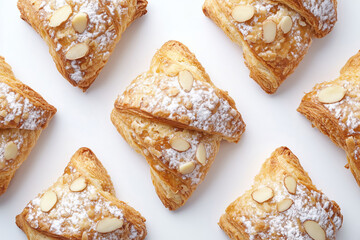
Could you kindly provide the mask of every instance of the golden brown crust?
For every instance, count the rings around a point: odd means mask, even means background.
[[[342,225],[342,217],[339,206],[335,202],[330,200],[320,191],[314,186],[310,178],[300,164],[296,156],[287,147],[280,147],[274,151],[270,158],[265,161],[259,173],[255,178],[253,187],[228,206],[225,213],[221,216],[219,224],[222,229],[226,232],[231,239],[241,240],[250,238],[257,239],[310,239],[302,225],[306,220],[317,221],[326,234],[326,239],[335,239],[335,235]],[[273,197],[264,203],[257,203],[254,199],[253,192],[264,187],[268,187],[272,189],[273,193]],[[295,194],[290,194],[284,184],[284,179],[289,176],[293,177],[297,182]],[[277,212],[277,204],[285,199],[291,199],[293,203],[290,208],[282,212]],[[285,224],[288,228],[283,228]]]
[[[51,0],[18,0],[18,7],[21,13],[21,18],[30,24],[41,36],[49,46],[49,51],[52,56],[58,70],[72,85],[81,88],[84,92],[88,89],[105,65],[114,49],[116,44],[120,39],[122,34],[126,29],[136,18],[140,17],[146,13],[147,0],[129,0],[125,1],[113,0],[89,0],[81,2],[71,1],[66,2],[73,10],[67,20],[57,27],[50,27],[49,20],[52,16],[61,6],[56,6]],[[81,33],[77,33],[72,26],[71,20],[79,11],[88,14],[88,23],[85,32]],[[73,60],[68,60],[65,55],[70,49],[78,43],[85,44],[90,48],[84,57]]]
[[[56,112],[56,108],[49,104],[36,92],[15,78],[10,66],[6,63],[4,58],[0,56],[0,133],[2,141],[0,143],[0,196],[6,191],[12,178],[17,170],[26,159],[35,145],[38,138],[43,129],[46,127]],[[6,158],[5,154],[9,145],[14,145],[16,149],[15,157],[10,158]]]
[[[237,2],[228,0],[206,0],[203,6],[203,10],[204,14],[215,22],[226,34],[231,40],[243,48],[245,62],[250,71],[250,77],[254,79],[261,87],[265,91],[270,94],[275,93],[278,88],[281,84],[295,69],[301,61],[307,52],[312,40],[313,30],[315,26],[329,32],[336,21],[336,3],[335,6],[335,20],[329,23],[330,19],[327,13],[331,9],[322,4],[323,0],[321,0],[310,3],[307,0],[301,1],[301,7],[297,8],[292,5],[296,2],[300,4],[300,1],[294,0],[285,1],[249,0],[242,0]],[[251,5],[254,9],[254,14],[252,18],[244,22],[237,22],[232,15],[232,11],[239,5]],[[263,24],[270,21],[274,22],[277,25],[275,38],[270,42],[265,41],[263,33]],[[286,17],[290,17],[292,23],[290,31],[286,33],[281,29],[281,22]],[[305,18],[315,25],[309,25],[305,23]],[[318,37],[327,33],[316,32]],[[319,21],[323,19],[326,23]],[[318,22],[314,22],[315,17]]]
[[[51,187],[46,192],[52,191],[56,193],[58,197],[56,205],[51,209],[49,213],[43,213],[38,205],[40,195],[29,203],[22,213],[16,217],[16,223],[25,233],[29,240],[36,239],[60,239],[64,240],[71,239],[98,239],[99,237],[113,239],[131,239],[144,239],[146,235],[145,219],[135,210],[127,204],[116,199],[114,189],[110,178],[101,163],[90,149],[86,148],[81,148],[74,154],[64,172],[64,175]],[[108,233],[99,234],[96,230],[97,223],[106,217],[109,218],[113,217],[120,218],[123,222],[121,229]],[[87,187],[80,192],[72,193],[69,189],[70,184],[80,177],[86,178]],[[73,218],[79,218],[74,223]],[[68,211],[68,216],[63,213]],[[100,211],[95,209],[100,207]],[[83,224],[85,220],[88,224]],[[85,198],[89,197],[90,201]]]
[[[359,110],[359,99],[358,95],[360,91],[358,87],[360,78],[360,53],[358,53],[351,58],[341,70],[341,75],[336,80],[319,84],[316,85],[313,90],[304,96],[298,109],[298,111],[311,121],[312,125],[316,127],[324,134],[328,136],[333,142],[346,151],[350,169],[359,185],[360,185],[360,162],[358,152],[359,145],[358,128],[358,123],[360,119],[357,113]],[[322,90],[329,87],[342,87],[346,92],[344,97],[338,101],[333,103],[327,104],[320,102],[319,95]]]
[[[139,153],[145,157],[150,166],[152,180],[159,198],[168,209],[174,210],[184,205],[192,193],[205,177],[219,149],[220,142],[223,138],[234,143],[238,141],[245,128],[241,115],[236,109],[235,103],[226,92],[219,89],[213,84],[204,69],[187,47],[177,41],[169,41],[162,46],[153,57],[149,71],[136,78],[115,103],[115,107],[111,114],[111,119],[118,131],[129,144]],[[190,90],[185,91],[180,83],[180,75],[183,71],[189,73],[193,81]],[[177,150],[172,145],[173,139],[179,139],[188,146],[183,150]],[[200,147],[205,157],[201,162],[196,155]]]

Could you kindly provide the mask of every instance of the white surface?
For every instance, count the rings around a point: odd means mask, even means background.
[[[20,19],[15,0],[8,1],[0,0],[0,53],[13,68],[16,77],[36,90],[50,103],[57,107],[58,111],[48,128],[44,132],[27,160],[16,173],[7,192],[0,197],[0,239],[27,239],[15,223],[15,217],[34,196],[51,185],[61,175],[71,156],[80,147],[85,146],[92,149],[107,169],[114,183],[118,198],[128,203],[140,212],[147,220],[148,239],[228,239],[217,225],[218,219],[228,205],[250,187],[263,162],[276,147],[287,145],[298,157],[318,188],[341,206],[345,224],[337,235],[340,240],[359,240],[360,230],[358,216],[360,212],[360,190],[349,170],[345,169],[346,154],[316,129],[312,128],[310,122],[296,111],[304,92],[311,90],[315,83],[336,78],[345,62],[360,49],[359,13],[360,1],[354,0],[338,1],[338,22],[332,33],[323,39],[315,39],[308,53],[293,75],[288,78],[275,95],[268,95],[248,76],[249,72],[244,63],[241,49],[229,40],[223,32],[210,20],[203,15],[201,8],[203,0],[150,0],[147,15],[135,21],[123,36],[110,60],[87,93],[71,86],[58,72],[43,40],[30,26]],[[149,168],[144,158],[131,149],[112,125],[109,116],[115,99],[137,75],[148,69],[153,54],[166,40],[179,40],[189,47],[205,68],[213,81],[218,87],[228,91],[235,101],[247,125],[245,133],[237,145],[223,142],[218,155],[204,182],[197,189],[184,207],[175,212],[168,211],[159,200],[150,179]]]

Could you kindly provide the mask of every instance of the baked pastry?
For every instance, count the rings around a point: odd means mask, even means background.
[[[81,148],[72,157],[63,174],[54,185],[28,203],[23,212],[16,217],[16,223],[25,233],[29,240],[41,239],[44,240],[50,239],[75,240],[132,239],[137,240],[145,238],[146,232],[145,219],[134,209],[116,198],[114,188],[111,180],[106,170],[91,150],[87,148]]]
[[[311,43],[313,35],[319,38],[323,37],[332,30],[337,20],[337,0],[275,0],[271,1],[267,0],[205,0],[203,7],[204,14],[213,20],[227,35],[232,41],[243,47],[245,62],[250,70],[250,77],[254,79],[261,87],[265,91],[270,94],[275,93],[280,85],[294,70],[306,54]]]
[[[219,89],[213,84],[204,69],[193,54],[181,43],[174,41],[169,41],[162,46],[153,57],[149,71],[138,76],[117,99],[111,115],[111,120],[119,132],[130,145],[138,152],[144,156],[149,164],[153,183],[159,197],[165,206],[171,210],[175,210],[183,205],[206,175],[219,149],[220,140],[224,139],[230,142],[238,142],[245,128],[245,125],[233,101],[226,92]]]
[[[35,0],[18,0],[18,7],[21,13],[21,18],[30,24],[41,36],[48,44],[50,53],[59,71],[72,85],[80,88],[85,92],[96,78],[108,60],[122,34],[132,21],[146,13],[147,0]]]
[[[43,129],[45,129],[49,122],[56,112],[56,109],[45,101],[39,94],[15,78],[10,66],[6,63],[4,58],[0,56],[0,145],[0,196],[7,190],[8,186],[16,171],[25,160],[30,153]]]
[[[313,184],[307,173],[300,164],[296,156],[287,147],[280,147],[273,152],[270,158],[266,160],[259,173],[255,178],[254,184],[251,189],[228,206],[225,213],[221,216],[219,225],[227,234],[232,239],[240,240],[257,239],[275,240],[279,239],[304,240],[334,240],[336,233],[342,226],[343,218],[339,207],[336,202],[330,200],[319,190]]]
[[[348,165],[360,187],[360,135],[360,90],[359,86],[360,78],[360,51],[349,60],[340,72],[340,77],[333,81],[317,84],[312,91],[308,93],[304,96],[298,109],[298,111],[311,121],[313,126],[317,127],[320,131],[329,137],[335,143],[346,151],[348,161]]]

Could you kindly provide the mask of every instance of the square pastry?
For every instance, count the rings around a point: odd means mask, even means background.
[[[16,171],[26,159],[35,145],[37,140],[43,129],[45,129],[56,112],[56,108],[49,104],[35,91],[15,78],[10,66],[6,63],[4,58],[0,57],[0,145],[0,196],[7,190],[8,186]]]
[[[164,205],[172,211],[182,206],[205,177],[219,149],[220,141],[224,139],[230,142],[238,142],[245,129],[245,125],[240,114],[237,110],[234,102],[227,92],[219,89],[213,84],[203,68],[194,55],[181,43],[174,41],[169,41],[160,48],[153,58],[149,71],[138,76],[116,100],[111,116],[111,120],[119,132],[134,149],[145,157],[150,166],[152,179],[157,193]]]
[[[323,133],[329,137],[333,142],[346,151],[348,162],[348,166],[353,174],[358,184],[360,185],[360,98],[360,52],[349,59],[345,66],[341,69],[339,77],[332,81],[317,84],[312,91],[308,93],[304,96],[298,109],[298,111],[311,121],[312,125],[316,127]]]
[[[25,233],[29,240],[49,240],[62,239],[91,240],[132,239],[137,240],[144,239],[146,235],[145,219],[134,209],[115,197],[115,191],[111,180],[106,170],[91,150],[86,148],[80,148],[73,156],[64,171],[64,174],[48,189],[29,202],[21,214],[16,217],[16,223]]]
[[[58,70],[72,85],[80,88],[85,92],[97,77],[109,58],[122,34],[126,29],[136,18],[140,17],[146,13],[147,0],[18,0],[18,7],[21,13],[21,18],[27,22],[38,32],[48,45],[51,54]]]
[[[339,206],[335,202],[330,200],[319,190],[313,184],[310,178],[300,164],[296,156],[287,147],[280,147],[273,152],[270,158],[266,160],[259,173],[255,178],[252,188],[228,206],[225,213],[221,216],[219,224],[231,239],[242,240],[271,240],[283,239],[294,240],[331,240],[335,239],[336,232],[341,228],[343,219]]]
[[[295,69],[301,61],[307,52],[312,40],[313,34],[317,37],[323,37],[332,30],[337,20],[337,0],[275,0],[271,1],[267,0],[205,0],[203,7],[204,14],[213,20],[227,35],[231,40],[243,48],[244,55],[246,64],[250,70],[250,77],[254,79],[267,93],[275,93],[280,85]]]

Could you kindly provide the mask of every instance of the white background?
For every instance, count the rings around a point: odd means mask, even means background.
[[[334,79],[339,75],[339,71],[346,61],[360,49],[359,13],[360,1],[354,0],[338,1],[338,22],[332,33],[322,39],[315,39],[306,56],[293,75],[286,80],[275,95],[267,95],[249,76],[249,70],[245,67],[241,49],[229,40],[223,31],[202,14],[202,0],[149,0],[148,14],[137,20],[127,29],[106,66],[86,94],[73,87],[59,74],[43,40],[29,25],[20,19],[15,0],[0,0],[0,53],[12,67],[17,78],[34,89],[59,110],[43,134],[27,160],[16,173],[7,192],[0,197],[0,239],[27,239],[15,223],[15,216],[20,213],[27,203],[40,192],[53,184],[63,171],[73,153],[80,147],[86,146],[93,150],[108,171],[114,183],[118,198],[128,203],[140,212],[147,220],[148,239],[154,240],[185,239],[228,239],[217,225],[220,216],[228,205],[249,188],[262,163],[278,146],[288,146],[297,156],[317,187],[341,206],[344,217],[343,227],[337,235],[340,240],[356,240],[360,238],[360,190],[349,170],[345,169],[346,159],[345,153],[316,129],[312,128],[310,122],[296,111],[304,92],[309,92],[316,83]],[[230,92],[247,125],[245,133],[238,144],[222,143],[219,154],[204,181],[193,194],[185,206],[174,212],[167,210],[158,199],[151,181],[148,166],[144,158],[131,149],[118,133],[110,120],[110,114],[115,99],[136,76],[148,69],[152,56],[163,43],[171,39],[180,41],[188,46],[205,68],[216,86]]]

